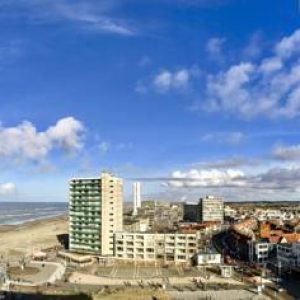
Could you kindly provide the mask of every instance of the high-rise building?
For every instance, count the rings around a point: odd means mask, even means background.
[[[206,198],[201,198],[198,203],[185,203],[183,207],[184,215],[184,220],[191,222],[197,222],[218,221],[223,223],[224,219],[224,203],[223,198],[219,197],[209,196],[204,197]]]
[[[114,247],[114,232],[122,231],[123,225],[123,184],[122,180],[107,172],[102,172],[101,178],[75,178],[70,181],[69,223],[69,236],[70,238],[69,247],[71,251],[87,253],[96,253],[102,255],[113,255]]]
[[[133,213],[136,214],[137,214],[137,209],[141,207],[141,183],[139,182],[134,182],[133,185]]]
[[[223,198],[219,197],[209,196],[204,197],[206,198],[201,198],[199,202],[200,217],[200,221],[202,222],[211,221],[220,221],[222,224],[224,220],[224,203]]]

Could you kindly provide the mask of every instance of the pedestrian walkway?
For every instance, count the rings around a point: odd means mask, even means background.
[[[263,295],[258,295],[249,291],[243,290],[229,290],[227,291],[223,290],[221,291],[197,291],[193,292],[187,291],[180,292],[176,291],[169,291],[167,292],[171,299],[172,300],[183,300],[181,299],[190,300],[197,300],[201,299],[212,300],[267,300],[272,299],[268,297]]]

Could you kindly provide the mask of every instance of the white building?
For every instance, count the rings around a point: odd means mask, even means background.
[[[141,207],[141,183],[139,182],[134,182],[133,185],[133,212],[135,216],[137,213],[137,209]]]
[[[275,245],[266,241],[253,241],[249,243],[249,258],[250,262],[255,263],[263,264],[267,263],[270,257],[270,254],[273,249],[274,249]]]
[[[300,242],[294,242],[296,243],[289,244],[285,243],[281,244],[277,244],[277,260],[278,264],[282,267],[283,270],[296,268],[300,268]]]
[[[220,273],[221,277],[225,278],[229,278],[232,277],[234,272],[233,271],[233,266],[227,265],[221,265],[219,266],[220,270]]]
[[[223,224],[224,220],[224,202],[223,198],[219,197],[209,196],[200,199],[198,203],[185,203],[183,207],[184,220],[190,222],[199,222],[203,223],[204,222],[217,221]]]
[[[221,254],[216,252],[210,251],[212,252],[200,252],[195,255],[194,260],[194,261],[197,266],[204,265],[220,265],[221,263]]]
[[[200,214],[200,220],[201,222],[214,221],[220,221],[222,224],[224,220],[224,202],[223,198],[219,197],[209,196],[204,197],[206,198],[201,198],[199,202]]]
[[[134,233],[126,232],[117,232],[115,235],[115,257],[118,259],[138,261],[153,261],[160,260],[166,263],[189,263],[198,249],[198,237],[197,233],[191,233],[187,234],[181,233],[148,233],[138,232]]]

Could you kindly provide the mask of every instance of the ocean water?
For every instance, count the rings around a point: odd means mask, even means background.
[[[56,216],[63,215],[67,214],[68,210],[68,203],[48,202],[0,202],[0,225],[10,225],[21,224],[25,222]]]

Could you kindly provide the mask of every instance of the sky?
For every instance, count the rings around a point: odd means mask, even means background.
[[[68,201],[68,179],[79,176],[98,176],[101,170],[110,170],[125,180],[125,200],[131,200],[131,185],[134,180],[142,181],[143,197],[177,201],[194,201],[207,194],[222,196],[229,201],[300,200],[300,8],[297,1],[263,0],[66,0],[0,0],[0,201]]]

